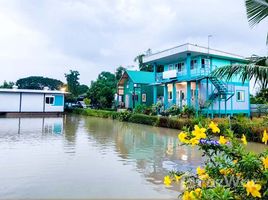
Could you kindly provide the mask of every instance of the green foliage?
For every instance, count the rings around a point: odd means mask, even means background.
[[[143,58],[145,55],[146,54],[141,54],[137,56],[136,56],[134,60],[134,62],[138,62],[140,72],[141,71],[146,71],[153,72],[153,67],[152,65],[148,65],[143,63]]]
[[[82,84],[83,85],[79,85],[77,89],[78,91],[77,90],[78,95],[83,95],[87,93],[89,89],[90,88],[86,85]]]
[[[84,98],[84,100],[83,100],[86,105],[89,106],[91,102],[92,101],[88,98]]]
[[[79,79],[80,73],[77,71],[70,70],[69,74],[65,74],[66,79],[67,83],[68,91],[71,92],[76,98],[79,94]]]
[[[118,82],[121,78],[123,74],[126,70],[126,68],[125,68],[121,66],[117,68],[115,73],[115,77]]]
[[[143,124],[155,126],[157,124],[158,118],[157,116],[152,116],[140,114],[132,114],[128,120],[129,122]]]
[[[19,89],[37,89],[41,90],[45,88],[43,87],[47,87],[52,90],[60,90],[64,83],[59,80],[45,77],[39,76],[29,76],[31,77],[22,78],[18,80],[17,79],[16,85],[17,85]]]
[[[129,121],[130,116],[131,118],[131,113],[127,111],[123,111],[125,112],[119,112],[117,120],[118,119],[120,121]]]
[[[195,116],[196,111],[195,111],[194,107],[190,106],[183,106],[183,108],[181,114],[182,115],[184,115],[188,117],[189,118]]]
[[[161,102],[157,102],[157,103],[152,105],[152,115],[155,115],[160,114],[160,113],[163,108],[163,104]]]
[[[185,182],[186,187],[184,192],[180,195],[185,199],[195,200],[212,199],[243,199],[248,200],[255,199],[258,197],[262,199],[268,199],[268,150],[260,154],[256,154],[252,152],[247,151],[245,147],[246,143],[245,138],[243,141],[235,137],[235,136],[231,130],[221,131],[216,133],[215,131],[216,123],[211,123],[204,126],[197,125],[193,131],[187,130],[179,134],[179,139],[182,145],[197,145],[205,157],[203,167],[198,167],[194,173],[190,172],[185,172],[182,176],[180,180]],[[215,141],[215,135],[220,136],[221,139]],[[241,118],[236,120],[241,123],[242,118]],[[242,135],[243,131],[238,133]]]
[[[174,116],[179,115],[181,112],[180,107],[176,105],[173,105],[166,110],[166,111],[169,115]]]
[[[13,82],[9,82],[5,81],[4,80],[3,85],[0,85],[0,88],[12,89],[12,87],[16,84]]]
[[[134,113],[142,114],[151,115],[152,113],[152,108],[145,105],[145,104],[141,104],[137,106],[136,106],[134,110]]]
[[[87,97],[91,99],[91,102],[94,107],[101,108],[111,108],[113,104],[114,99],[114,95],[116,92],[116,85],[117,83],[115,75],[109,72],[101,72],[98,77],[96,81],[92,81],[91,85],[87,94]]]

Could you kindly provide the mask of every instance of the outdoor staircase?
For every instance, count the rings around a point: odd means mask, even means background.
[[[208,98],[208,99],[205,103],[204,108],[208,108],[215,100],[220,98],[221,99],[225,99],[225,101],[228,101],[234,94],[234,92],[233,91],[228,89],[227,85],[221,81],[221,80],[214,76],[210,76],[209,79],[211,82],[215,87],[214,91],[212,92]]]

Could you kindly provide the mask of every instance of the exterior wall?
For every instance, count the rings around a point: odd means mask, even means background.
[[[44,95],[42,94],[23,93],[22,93],[21,106],[21,112],[43,112],[44,100]]]
[[[52,94],[36,93],[14,92],[3,92],[1,93],[0,94],[0,112],[63,112],[64,110],[64,94]],[[45,102],[45,98],[49,96],[54,98],[54,100],[53,104],[46,104]]]
[[[19,112],[20,106],[20,94],[18,93],[0,93],[0,112]]]
[[[64,110],[64,96],[60,94],[56,95],[47,94],[46,93],[45,98],[48,97],[53,97],[54,99],[54,103],[52,104],[47,104],[45,101],[45,112],[63,112]]]

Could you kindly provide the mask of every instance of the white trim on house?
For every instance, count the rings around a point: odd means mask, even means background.
[[[236,59],[243,60],[247,60],[245,57],[235,54],[210,48],[197,45],[193,45],[193,44],[188,43],[186,44],[185,44],[168,49],[152,54],[144,56],[143,61],[145,63],[149,63],[156,60],[166,57],[178,54],[185,52],[194,52],[204,54],[208,54],[222,57],[226,57]]]

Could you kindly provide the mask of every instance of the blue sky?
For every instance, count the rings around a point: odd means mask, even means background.
[[[267,55],[267,49],[265,42],[267,31],[267,20],[251,29],[247,21],[244,0],[132,0],[46,0],[42,1],[30,0],[0,0],[0,22],[1,26],[0,37],[0,64],[1,68],[0,83],[5,80],[15,81],[19,78],[31,75],[39,75],[65,80],[64,75],[69,69],[78,70],[81,74],[80,79],[82,83],[87,84],[94,80],[101,71],[114,71],[119,65],[128,66],[137,65],[133,61],[134,57],[150,48],[154,52],[188,42],[207,46],[207,35],[213,35],[210,47],[246,56],[254,54],[261,55]]]

